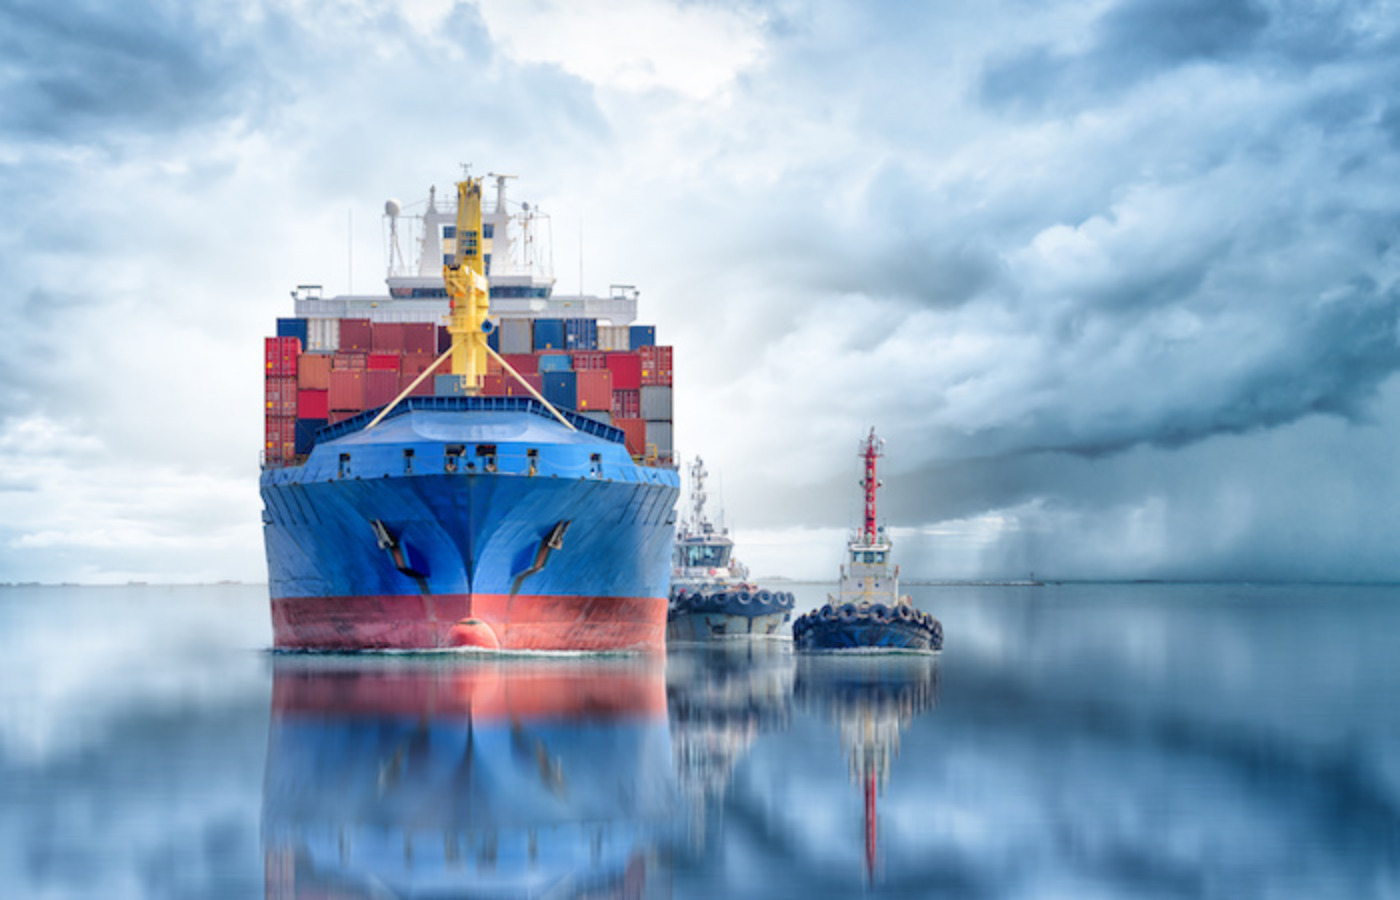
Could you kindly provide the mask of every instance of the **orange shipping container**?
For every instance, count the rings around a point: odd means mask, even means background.
[[[303,353],[298,356],[297,377],[297,385],[300,390],[327,390],[329,386],[329,377],[332,359],[329,354]]]
[[[576,372],[577,409],[589,411],[610,411],[612,407],[612,388],[611,373],[605,369],[599,370],[588,370]]]
[[[613,417],[612,426],[624,432],[626,446],[630,454],[635,457],[644,456],[646,451],[646,420],[627,418],[621,418]]]
[[[357,369],[333,369],[330,375],[329,394],[329,406],[331,411],[359,412],[365,408],[365,370]]]

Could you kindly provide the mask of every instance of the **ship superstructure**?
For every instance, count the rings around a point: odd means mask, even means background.
[[[590,301],[553,296],[551,278],[521,263],[537,211],[507,212],[506,176],[498,174],[495,210],[483,211],[481,178],[459,181],[455,211],[439,211],[434,191],[420,220],[418,267],[405,269],[399,249],[401,206],[386,203],[390,242],[389,294],[324,299],[313,285],[295,291],[297,317],[281,320],[267,347],[267,438],[261,482],[275,645],[300,649],[433,648],[460,645],[508,649],[579,650],[664,650],[667,586],[679,478],[671,460],[671,348],[656,345],[654,327],[635,325],[636,292]],[[511,224],[523,219],[524,237],[517,241]]]
[[[733,556],[734,545],[726,527],[713,523],[705,512],[707,494],[704,483],[709,473],[698,456],[689,468],[690,515],[680,524],[675,542],[667,633],[669,639],[691,641],[722,637],[777,634],[788,619],[795,600],[790,592],[764,590],[748,580],[748,569]]]
[[[898,566],[891,565],[892,541],[885,527],[878,523],[876,493],[882,485],[877,476],[877,461],[883,454],[883,442],[872,429],[859,448],[865,471],[862,480],[864,511],[862,524],[848,541],[846,559],[841,568],[838,589],[821,608],[798,618],[793,624],[793,636],[799,650],[829,650],[868,648],[923,650],[942,649],[942,627],[938,620],[913,606],[908,596],[900,593]]]

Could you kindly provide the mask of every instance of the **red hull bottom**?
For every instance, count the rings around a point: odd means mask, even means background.
[[[341,650],[386,649],[436,649],[454,646],[451,631],[462,620],[475,618],[490,628],[503,650],[665,652],[666,597],[647,598],[477,594],[433,595],[272,598],[271,603],[274,647],[285,649]]]

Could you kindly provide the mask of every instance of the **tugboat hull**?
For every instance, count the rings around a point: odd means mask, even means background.
[[[703,641],[717,638],[777,635],[791,616],[794,599],[790,593],[761,591],[752,595],[745,591],[689,594],[682,589],[673,592],[668,612],[667,639],[679,641]]]
[[[841,650],[864,649],[878,650],[935,651],[942,649],[943,638],[941,623],[929,614],[906,607],[898,608],[891,612],[878,605],[871,610],[844,606],[838,610],[828,606],[800,617],[793,625],[794,641],[798,650]]]

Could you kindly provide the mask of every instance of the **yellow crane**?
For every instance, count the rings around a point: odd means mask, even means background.
[[[469,177],[458,183],[458,209],[453,252],[444,261],[443,274],[450,305],[448,330],[452,337],[451,356],[451,374],[465,377],[465,390],[470,394],[479,394],[488,366],[489,349],[486,338],[493,327],[489,320],[489,286],[485,275],[482,242],[482,188],[480,179]]]

